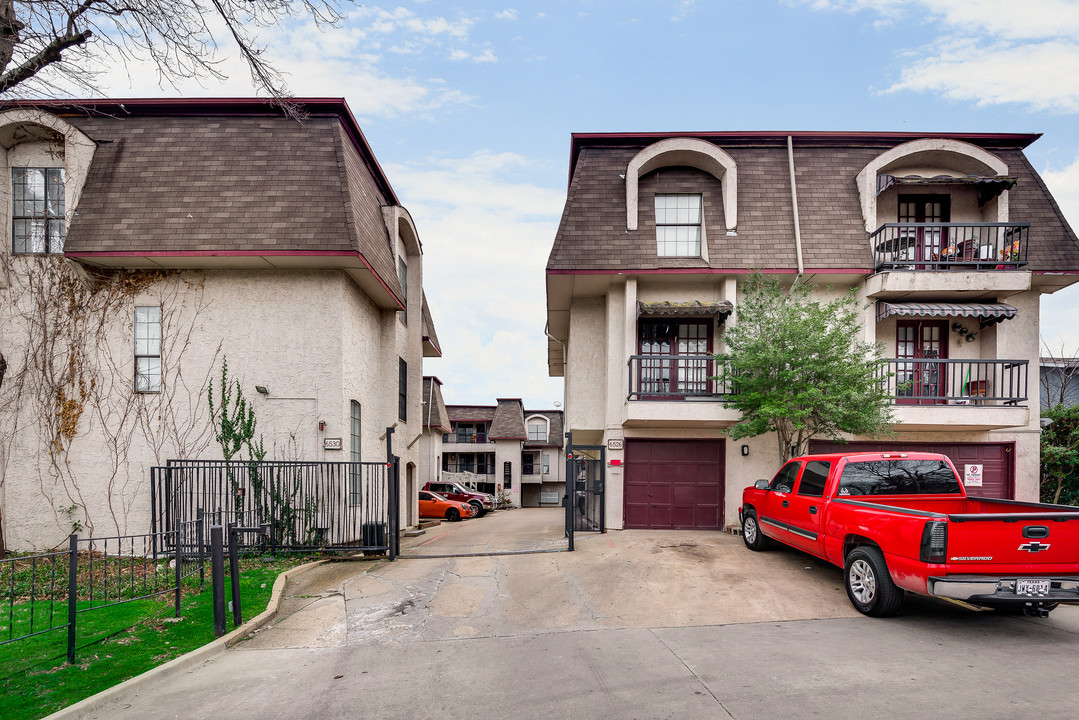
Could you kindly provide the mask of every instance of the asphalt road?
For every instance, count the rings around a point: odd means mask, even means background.
[[[329,564],[305,574],[287,588],[283,617],[255,637],[193,669],[142,686],[136,694],[86,715],[109,720],[173,718],[814,718],[977,718],[1058,717],[1075,711],[1079,608],[1060,608],[1043,620],[966,610],[934,600],[909,598],[899,618],[870,619],[853,612],[841,587],[841,571],[794,551],[748,552],[737,538],[714,533],[626,531],[577,537],[577,552]],[[438,554],[447,549],[492,548],[501,528],[520,550],[532,541],[536,549],[552,549],[550,511],[515,510],[438,528],[415,540],[406,554]]]

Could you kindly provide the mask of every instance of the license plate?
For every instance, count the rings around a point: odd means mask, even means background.
[[[1016,595],[1047,595],[1050,591],[1051,585],[1051,581],[1047,579],[1017,579],[1015,589]]]

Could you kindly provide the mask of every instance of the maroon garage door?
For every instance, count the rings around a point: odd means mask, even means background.
[[[824,441],[811,441],[810,450],[814,453],[877,451],[916,451],[941,453],[949,457],[962,477],[966,464],[981,464],[983,468],[983,486],[969,488],[969,494],[981,497],[1007,499],[1014,499],[1014,443],[934,443],[854,442],[843,444]]]
[[[722,440],[629,440],[625,445],[624,527],[631,529],[721,529],[723,520],[724,444]]]

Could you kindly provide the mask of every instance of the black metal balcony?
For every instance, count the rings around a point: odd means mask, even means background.
[[[449,433],[443,435],[443,443],[482,444],[487,443],[487,437],[485,432],[462,432]]]
[[[934,270],[949,269],[972,270],[1016,270],[1027,264],[1030,223],[886,223],[870,236],[870,243],[874,269],[879,270]]]
[[[1017,360],[889,359],[881,366],[882,380],[896,405],[1025,405],[1028,398],[1028,360]]]
[[[714,355],[634,355],[629,358],[629,378],[628,399],[641,399],[675,401],[684,400],[720,400],[732,392],[729,380],[716,378],[717,368]]]

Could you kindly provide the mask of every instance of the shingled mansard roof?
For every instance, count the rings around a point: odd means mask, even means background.
[[[400,204],[344,99],[296,99],[296,104],[308,116],[301,123],[284,115],[278,106],[261,99],[137,100],[11,101],[4,107],[34,107],[58,115],[94,140],[97,145],[81,197],[65,241],[65,255],[88,264],[142,267],[211,267],[226,256],[234,267],[311,266],[311,257],[320,258],[317,267],[343,267],[380,303],[399,306],[403,297],[381,207]]]
[[[441,390],[442,382],[436,377],[426,375],[423,379],[423,392],[422,399],[425,404],[423,416],[425,426],[445,433],[451,432],[453,428]]]
[[[547,441],[543,442],[525,441],[525,447],[562,447],[564,443],[564,437],[563,414],[562,410],[525,410],[524,413],[527,423],[527,418],[537,415],[541,415],[547,418],[550,422]]]
[[[570,180],[566,205],[547,266],[547,275],[641,271],[748,272],[758,268],[794,271],[797,267],[787,137],[792,137],[804,264],[806,271],[870,273],[873,262],[855,178],[865,166],[888,149],[912,140],[934,138],[960,141],[984,148],[1005,163],[1017,184],[1008,191],[1011,221],[1031,223],[1028,270],[1038,273],[1079,272],[1079,246],[1075,235],[1022,150],[1040,136],[1031,134],[801,133],[574,134],[571,149]],[[700,258],[661,258],[656,255],[654,205],[641,201],[637,229],[627,230],[626,175],[629,162],[644,148],[666,138],[693,138],[714,144],[730,156],[737,165],[737,235],[728,235],[720,196],[721,182],[706,172],[684,167],[662,167],[640,177],[638,192],[643,199],[655,191],[703,193],[708,262]]]

